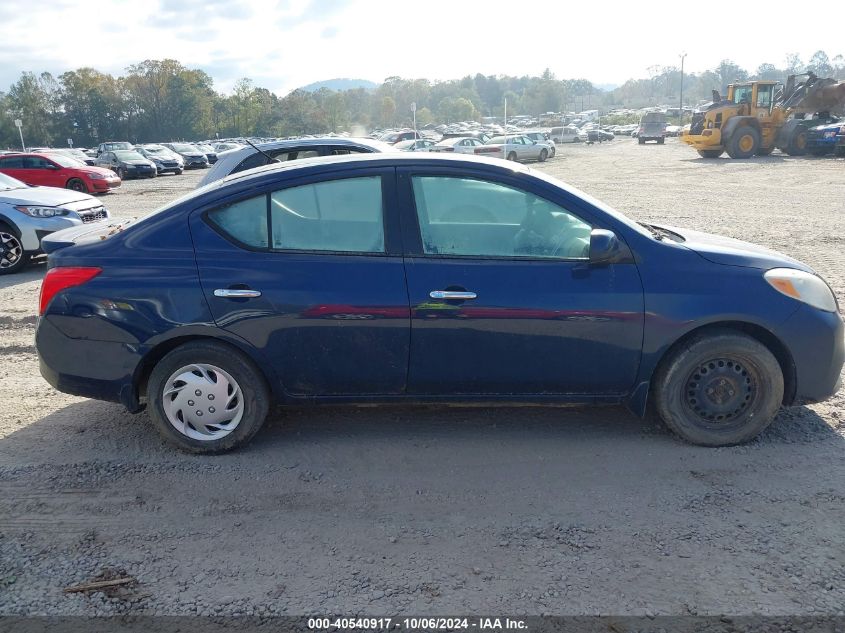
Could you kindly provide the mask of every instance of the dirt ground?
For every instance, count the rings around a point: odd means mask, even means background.
[[[127,415],[120,406],[57,394],[40,378],[33,341],[41,266],[0,280],[0,395],[5,413],[0,419],[0,614],[441,614],[458,613],[593,614],[844,614],[845,606],[845,392],[823,404],[784,410],[759,441],[729,449],[699,449],[676,440],[652,417],[641,421],[622,409],[392,407],[303,409],[274,414],[249,448],[221,457],[186,456],[162,443],[145,414]],[[599,145],[559,147],[557,158],[538,166],[640,220],[659,221],[755,241],[806,261],[827,279],[845,305],[845,159],[774,156],[744,161],[704,160],[672,139],[664,146],[641,146],[626,138]],[[194,186],[201,174],[128,183],[104,201],[117,216],[144,214]],[[87,580],[127,574],[136,582],[110,592],[64,594],[62,588]]]

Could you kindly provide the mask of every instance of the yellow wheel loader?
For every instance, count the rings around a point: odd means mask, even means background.
[[[845,106],[845,81],[838,82],[832,79],[820,79],[811,72],[804,75],[790,75],[785,86],[775,81],[756,81],[730,84],[725,99],[713,90],[713,102],[704,108],[695,112],[691,124],[681,132],[680,140],[696,149],[703,158],[716,158],[726,151],[731,158],[745,158],[768,155],[776,148],[790,155],[801,155],[807,152],[807,131],[810,127],[834,121],[830,113]],[[807,80],[799,82],[797,78],[805,76]]]

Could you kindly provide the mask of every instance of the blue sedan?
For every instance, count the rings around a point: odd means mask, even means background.
[[[436,402],[624,404],[642,416],[650,399],[669,428],[690,442],[708,446],[734,445],[757,436],[773,419],[781,406],[823,400],[838,391],[845,352],[842,320],[831,288],[804,263],[749,243],[677,228],[640,224],[544,174],[500,160],[415,154],[374,154],[312,159],[250,170],[205,187],[140,220],[96,228],[77,227],[44,238],[50,265],[42,286],[36,341],[43,377],[62,392],[121,403],[132,413],[147,407],[162,436],[189,452],[218,453],[243,445],[257,433],[273,404]]]

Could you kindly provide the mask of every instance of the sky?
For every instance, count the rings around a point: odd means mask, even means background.
[[[246,76],[281,96],[311,82],[341,77],[366,79],[379,83],[389,76],[446,80],[480,72],[486,75],[540,75],[547,66],[558,78],[586,78],[597,84],[622,84],[626,79],[647,77],[649,66],[679,66],[679,54],[686,53],[685,70],[695,72],[712,69],[725,57],[752,71],[765,61],[783,67],[787,53],[798,53],[805,62],[819,48],[831,57],[845,53],[845,42],[839,29],[792,28],[786,38],[783,11],[761,11],[755,3],[714,4],[716,18],[706,18],[706,3],[653,0],[586,2],[562,0],[429,0],[413,2],[394,0],[57,0],[27,4],[9,0],[0,0],[0,90],[5,91],[24,71],[60,73],[86,66],[121,76],[129,65],[148,59],[174,58],[187,67],[205,70],[214,80],[215,89],[228,94],[237,80]]]

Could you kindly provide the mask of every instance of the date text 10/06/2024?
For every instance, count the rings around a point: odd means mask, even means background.
[[[338,617],[308,618],[307,626],[311,630],[387,630],[391,629],[416,630],[491,630],[526,630],[527,626],[524,620],[511,618],[489,617],[466,618],[458,617],[454,618],[444,617],[412,617],[402,618],[380,617],[352,617],[348,618]]]

